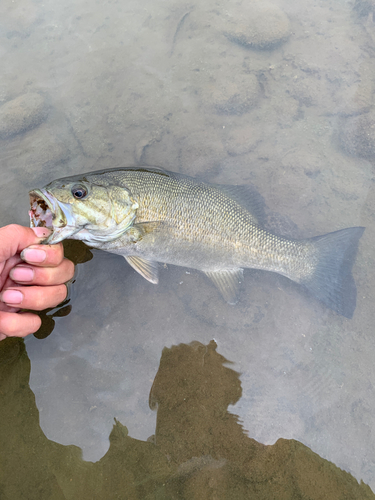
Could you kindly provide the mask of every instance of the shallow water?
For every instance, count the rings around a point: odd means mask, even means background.
[[[12,470],[12,477],[2,477],[0,492],[9,500],[20,498],[24,487],[30,498],[144,498],[231,498],[235,488],[240,499],[254,494],[253,485],[265,480],[265,476],[250,476],[250,462],[263,464],[264,443],[278,458],[275,463],[286,467],[286,483],[276,483],[279,499],[293,476],[301,494],[309,487],[295,477],[306,477],[306,471],[295,466],[302,453],[307,469],[314,471],[310,450],[334,464],[375,489],[374,307],[375,289],[374,243],[375,215],[373,172],[375,137],[373,123],[375,26],[368,3],[335,1],[291,3],[281,0],[262,8],[252,3],[266,25],[286,36],[263,49],[245,46],[238,33],[250,33],[249,20],[254,13],[246,3],[111,2],[2,1],[0,30],[3,74],[0,86],[0,115],[4,122],[4,105],[23,95],[31,108],[28,125],[15,118],[21,107],[13,107],[13,121],[0,131],[2,173],[0,223],[28,223],[28,190],[62,176],[104,168],[139,164],[156,165],[220,184],[253,184],[264,197],[268,208],[294,222],[302,238],[353,226],[366,226],[353,271],[358,291],[357,308],[351,321],[325,308],[284,277],[263,272],[246,271],[244,291],[237,306],[226,305],[210,282],[197,271],[169,266],[162,267],[159,286],[151,285],[132,270],[123,258],[94,250],[92,260],[79,265],[72,291],[70,315],[55,318],[54,332],[42,339],[31,336],[25,340],[0,343],[2,378],[2,439],[7,451],[3,472]],[[223,370],[223,359],[214,356],[214,367],[200,371],[213,338],[233,372]],[[348,491],[347,477],[332,467],[332,480]],[[149,396],[156,375],[158,413],[149,407]],[[13,465],[28,464],[27,473],[15,474]],[[238,415],[248,439],[226,409]],[[117,421],[110,451],[105,458],[115,417]],[[190,403],[181,411],[186,391]],[[358,499],[372,494],[361,490]]]

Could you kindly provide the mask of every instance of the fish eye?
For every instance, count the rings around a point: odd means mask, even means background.
[[[71,190],[72,194],[76,199],[80,200],[84,199],[87,195],[88,194],[87,190],[84,186],[80,185],[75,185]]]

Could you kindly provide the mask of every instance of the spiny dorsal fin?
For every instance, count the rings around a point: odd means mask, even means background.
[[[139,274],[152,283],[157,284],[158,282],[158,263],[153,261],[149,261],[145,259],[139,257],[133,256],[123,256],[126,260],[134,270],[136,270]]]
[[[238,297],[239,293],[243,279],[243,269],[239,268],[239,269],[228,270],[218,271],[211,272],[211,271],[205,273],[213,282],[219,290],[223,297],[225,301],[232,305],[238,302]]]

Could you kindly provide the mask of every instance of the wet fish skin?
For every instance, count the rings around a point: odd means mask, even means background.
[[[54,232],[47,241],[53,243],[69,237],[83,240],[90,246],[121,255],[144,277],[155,284],[158,280],[157,262],[189,267],[203,271],[214,282],[229,303],[236,302],[245,267],[277,272],[304,286],[330,308],[347,317],[352,317],[356,302],[356,289],[351,273],[359,241],[364,229],[360,227],[346,229],[311,239],[295,240],[272,234],[263,228],[258,214],[259,204],[256,197],[248,199],[245,206],[238,199],[236,189],[206,184],[187,176],[151,167],[131,167],[99,171],[53,181],[43,189],[30,192],[31,210],[31,224],[38,225],[52,218],[38,216],[41,202],[46,203],[53,215],[52,220]],[[88,194],[80,200],[74,198],[72,190],[82,187]]]

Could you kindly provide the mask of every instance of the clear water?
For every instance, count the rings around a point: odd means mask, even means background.
[[[275,47],[260,50],[235,43],[233,32],[247,31],[250,13],[248,2],[117,2],[4,0],[0,6],[1,62],[0,98],[2,106],[23,94],[38,93],[44,102],[43,115],[25,131],[2,136],[1,147],[0,224],[28,223],[28,191],[56,178],[85,171],[139,164],[156,165],[219,184],[255,184],[270,210],[295,222],[302,236],[312,236],[351,226],[366,226],[353,271],[358,291],[357,309],[351,321],[334,314],[286,279],[273,274],[247,271],[244,291],[237,306],[226,305],[210,282],[197,271],[169,266],[162,269],[158,287],[138,276],[122,258],[96,251],[92,260],[79,265],[68,316],[56,317],[54,331],[44,339],[14,340],[1,343],[1,440],[0,496],[7,499],[32,498],[258,498],[292,498],[292,494],[311,492],[311,481],[320,485],[328,498],[334,498],[332,491],[351,491],[351,498],[374,498],[370,490],[360,488],[325,459],[375,489],[374,307],[375,289],[374,242],[375,215],[373,172],[375,137],[373,129],[375,27],[371,2],[326,1],[293,3],[277,0],[261,11],[266,26],[272,26],[278,8],[289,18],[288,38]],[[330,468],[329,482],[324,482],[320,467]],[[258,490],[271,481],[276,490]],[[118,420],[107,456],[114,419]],[[263,470],[266,452],[272,457]],[[239,416],[245,434],[232,414]],[[150,402],[149,394],[157,373]]]

